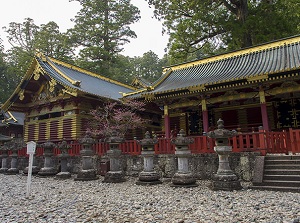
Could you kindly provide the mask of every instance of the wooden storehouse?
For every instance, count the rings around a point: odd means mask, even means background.
[[[63,139],[70,140],[76,140],[82,136],[86,129],[86,125],[90,118],[89,114],[91,109],[94,109],[109,100],[119,100],[121,96],[120,92],[126,93],[132,92],[135,88],[82,69],[78,67],[74,66],[40,54],[37,54],[25,75],[10,98],[2,105],[2,111],[8,111],[21,112],[25,113],[24,128],[24,140],[42,142],[50,139],[53,141],[59,141]]]
[[[225,122],[225,128],[232,129],[240,128],[240,131],[249,132],[261,126],[266,130],[281,130],[289,128],[300,128],[300,35],[284,39],[245,49],[168,67],[165,68],[162,77],[154,83],[137,91],[123,94],[124,97],[130,97],[153,103],[162,108],[164,112],[164,130],[166,138],[171,137],[171,132],[180,129],[184,129],[188,135],[201,135],[214,127],[218,119],[222,118]]]

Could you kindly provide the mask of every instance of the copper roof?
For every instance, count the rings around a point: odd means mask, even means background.
[[[144,91],[139,90],[136,94],[131,93],[127,94],[133,97],[147,97],[147,95],[154,95],[152,96],[167,94],[171,92],[190,91],[204,91],[207,86],[217,85],[219,84],[244,80],[246,81],[267,79],[270,75],[280,73],[291,71],[295,71],[300,69],[300,35],[282,40],[250,48],[203,59],[165,68],[165,74],[151,87],[155,88],[151,91],[144,89]]]

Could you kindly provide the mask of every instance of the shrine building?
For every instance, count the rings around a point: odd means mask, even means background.
[[[132,92],[135,88],[96,74],[46,56],[39,53],[35,57],[25,75],[11,96],[2,106],[2,111],[8,111],[21,112],[25,113],[24,128],[24,142],[31,141],[43,142],[49,139],[52,141],[59,141],[63,139],[70,140],[78,140],[85,132],[87,127],[87,123],[90,118],[90,110],[95,108],[110,100],[118,100],[121,96],[120,92]]]
[[[163,75],[154,83],[134,92],[124,93],[122,96],[143,100],[149,103],[154,103],[164,111],[163,131],[166,138],[172,137],[172,132],[183,128],[188,135],[201,135],[215,127],[219,118],[224,120],[226,129],[238,129],[243,132],[249,132],[262,126],[264,130],[274,131],[300,127],[300,35],[236,51],[176,65],[165,67]]]
[[[24,140],[42,142],[47,140],[58,141],[63,139],[76,140],[82,136],[86,129],[90,110],[102,105],[109,100],[119,100],[123,97],[128,97],[147,102],[145,116],[153,122],[145,130],[160,132],[166,138],[174,137],[180,129],[184,129],[187,135],[200,135],[215,128],[218,118],[224,119],[226,129],[237,129],[242,132],[256,131],[261,125],[264,130],[277,131],[300,127],[300,35],[256,46],[164,68],[162,76],[152,84],[144,80],[135,79],[132,86],[124,84],[43,55],[37,54],[25,75],[12,95],[2,106],[2,111],[25,112],[24,129]],[[132,136],[144,137],[140,131],[133,131]]]

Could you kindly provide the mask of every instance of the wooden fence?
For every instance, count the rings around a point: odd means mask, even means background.
[[[289,153],[300,153],[300,129],[295,130],[289,129],[288,131],[276,132],[261,130],[258,132],[242,133],[230,139],[228,144],[232,146],[232,151],[237,153],[240,152],[260,152],[262,155],[278,153],[288,154]],[[194,136],[194,143],[190,144],[189,148],[193,154],[210,153],[214,153],[214,148],[215,144],[214,140],[205,136]],[[155,154],[175,154],[175,145],[171,143],[171,139],[159,138],[158,143],[154,146]],[[121,144],[120,143],[120,148],[124,154],[137,155],[141,154],[141,147],[136,140],[128,140]],[[93,146],[95,153],[101,156],[105,154],[109,148],[109,144],[101,142],[94,145]],[[71,148],[68,151],[71,156],[76,156],[80,155],[80,151],[81,145],[78,143],[70,143]],[[43,156],[43,148],[36,148],[36,156]],[[24,148],[18,152],[18,156],[26,156],[26,148]],[[54,149],[54,154],[56,155],[60,154],[59,149]]]

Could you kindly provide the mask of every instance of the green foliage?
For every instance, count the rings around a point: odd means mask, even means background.
[[[34,48],[53,58],[67,62],[73,62],[72,58],[74,57],[73,47],[69,37],[68,34],[64,33],[60,33],[59,28],[59,26],[54,22],[49,22],[49,23],[41,25],[38,32],[36,33],[35,38]]]
[[[6,54],[4,52],[4,48],[2,44],[2,40],[0,38],[0,80],[1,78],[0,87],[0,104],[5,102],[9,97],[15,88],[19,80],[19,79],[9,68],[8,64],[5,59],[6,58]]]
[[[23,76],[32,60],[36,51],[40,51],[49,56],[68,62],[72,62],[73,53],[73,49],[68,34],[60,33],[59,26],[54,22],[50,22],[46,24],[42,24],[40,27],[34,24],[33,20],[27,17],[23,23],[10,22],[9,27],[4,27],[4,28],[8,35],[8,40],[13,47],[7,51],[7,59],[10,66],[10,70],[14,73],[19,76]]]
[[[77,1],[83,6],[74,19],[75,24],[74,28],[69,30],[72,36],[73,43],[80,49],[79,56],[77,63],[80,66],[105,76],[110,76],[110,68],[115,67],[117,54],[123,50],[122,46],[130,41],[129,38],[136,38],[135,32],[131,30],[130,25],[138,21],[140,17],[138,8],[130,4],[130,0],[124,0],[114,1],[106,0],[102,1],[94,0],[72,0]]]
[[[172,62],[183,62],[200,56],[198,55],[209,55],[209,51],[214,53],[226,50],[234,50],[298,34],[300,30],[300,2],[297,0],[237,0],[233,1],[223,0],[203,0],[199,1],[189,0],[180,1],[176,0],[146,0],[150,6],[154,7],[154,15],[163,22],[165,32],[170,33],[170,39],[168,47]]]
[[[163,62],[164,61],[159,59],[157,55],[152,51],[147,51],[149,52],[144,53],[142,57],[135,57],[133,60],[133,64],[135,72],[134,76],[137,77],[141,78],[148,81],[149,82],[153,82],[159,78],[162,73]]]

